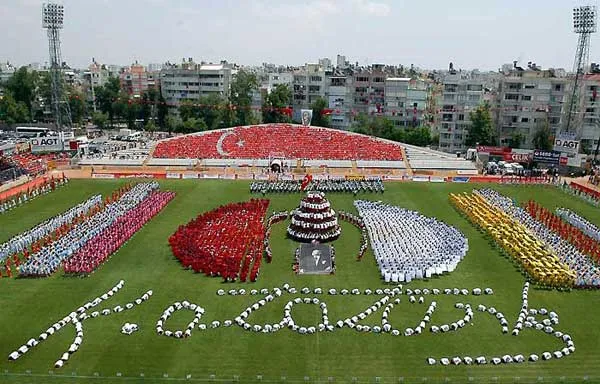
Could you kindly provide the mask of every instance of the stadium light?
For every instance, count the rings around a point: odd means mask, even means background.
[[[596,6],[581,6],[573,8],[573,25],[575,33],[595,33],[597,29],[597,13]]]
[[[44,3],[42,7],[42,22],[43,28],[50,29],[62,29],[64,21],[64,6],[59,4],[51,3]]]

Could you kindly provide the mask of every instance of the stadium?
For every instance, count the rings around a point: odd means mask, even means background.
[[[415,175],[436,176],[477,175],[477,169],[472,162],[449,154],[429,149],[334,129],[287,124],[265,124],[253,126],[236,127],[203,132],[170,138],[160,141],[147,151],[123,151],[118,158],[89,158],[81,161],[80,165],[90,167],[121,170],[126,165],[129,172],[201,171],[205,174],[219,174],[224,170],[241,176],[254,175],[267,167],[278,168],[285,164],[287,170],[302,177],[305,173],[340,175],[350,174],[373,175],[386,175],[392,178]]]
[[[600,314],[595,303],[600,283],[597,196],[584,181],[529,178],[505,180],[478,175],[476,163],[431,150],[324,128],[278,124],[231,128],[159,140],[143,150],[130,148],[83,158],[75,166],[61,154],[16,153],[3,157],[4,168],[16,167],[13,175],[26,174],[3,185],[0,242],[3,341],[0,348],[4,378],[15,382],[160,381],[177,380],[220,382],[539,382],[591,382],[599,378],[597,338],[590,322]]]

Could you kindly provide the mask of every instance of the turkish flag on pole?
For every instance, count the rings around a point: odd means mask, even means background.
[[[304,191],[305,189],[312,180],[312,175],[308,174],[306,174],[302,182],[301,186],[301,190]]]

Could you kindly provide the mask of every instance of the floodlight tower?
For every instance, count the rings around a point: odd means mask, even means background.
[[[575,7],[573,10],[573,22],[574,32],[579,35],[573,69],[575,76],[569,108],[567,116],[566,130],[569,134],[572,129],[572,119],[573,111],[577,102],[580,102],[579,98],[580,94],[580,81],[584,73],[589,61],[590,40],[591,34],[597,32],[597,11],[596,6],[591,6],[586,6]]]
[[[55,118],[55,123],[58,130],[71,126],[71,116],[69,104],[63,88],[64,79],[63,77],[61,51],[60,36],[60,31],[63,27],[64,19],[64,6],[59,4],[51,3],[44,3],[42,6],[42,25],[45,30],[46,28],[49,42],[50,74],[52,97],[52,105]]]

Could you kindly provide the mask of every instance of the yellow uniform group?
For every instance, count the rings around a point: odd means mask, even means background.
[[[560,287],[572,287],[576,281],[576,273],[569,268],[565,263],[561,262],[557,255],[547,247],[523,225],[513,219],[502,211],[491,205],[482,197],[476,194],[468,194],[450,194],[450,201],[458,210],[462,212],[475,224],[486,231],[514,260],[518,262],[533,279],[547,286]]]

